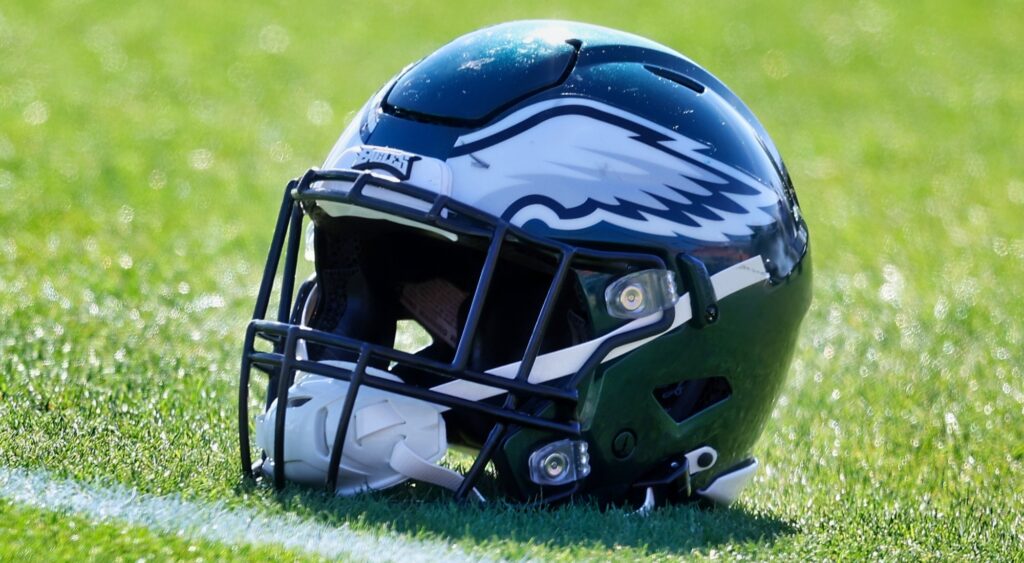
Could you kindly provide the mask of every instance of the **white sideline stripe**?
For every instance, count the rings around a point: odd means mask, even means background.
[[[330,526],[294,515],[266,515],[252,509],[230,508],[219,502],[208,504],[185,500],[177,495],[160,496],[144,494],[120,485],[102,486],[55,478],[45,471],[0,467],[0,498],[21,505],[82,516],[101,522],[119,521],[156,532],[232,545],[275,546],[309,553],[333,559],[343,557],[369,561],[479,561],[479,557],[472,558],[459,548],[435,541],[414,540],[393,534],[381,535],[351,530],[346,526]]]

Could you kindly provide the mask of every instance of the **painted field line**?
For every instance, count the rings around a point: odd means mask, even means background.
[[[97,486],[54,477],[44,471],[0,467],[0,498],[22,505],[83,516],[100,522],[118,521],[162,533],[232,545],[243,544],[281,547],[331,558],[346,558],[377,561],[458,561],[471,559],[464,551],[441,542],[417,540],[393,534],[380,535],[352,530],[345,526],[330,526],[293,515],[267,515],[251,509],[230,508],[219,502],[209,504],[185,500],[177,495],[160,496],[143,494],[123,486]]]

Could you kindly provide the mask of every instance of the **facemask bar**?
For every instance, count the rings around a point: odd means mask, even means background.
[[[249,431],[249,385],[253,366],[270,375],[267,405],[276,396],[274,487],[281,490],[285,485],[284,458],[285,422],[288,391],[297,370],[350,382],[330,457],[326,488],[332,494],[336,487],[343,446],[359,387],[363,385],[449,407],[475,411],[496,421],[455,496],[460,501],[473,490],[486,465],[505,438],[520,427],[540,429],[574,439],[582,434],[578,420],[553,420],[539,415],[554,402],[575,406],[579,399],[577,385],[615,348],[668,330],[674,319],[674,308],[663,309],[656,322],[606,338],[576,372],[547,385],[527,381],[537,358],[558,299],[573,264],[580,261],[624,262],[640,267],[666,269],[663,259],[653,254],[591,250],[536,236],[503,220],[439,194],[405,183],[386,180],[364,171],[311,169],[300,179],[289,181],[281,206],[253,316],[247,328],[240,373],[239,406],[239,436],[243,474],[254,478]],[[302,205],[329,200],[383,212],[461,235],[487,238],[491,240],[452,362],[445,363],[354,339],[289,323],[302,228]],[[468,369],[469,356],[503,244],[510,241],[525,242],[557,258],[557,266],[514,379]],[[366,374],[370,359],[384,359],[448,377],[503,389],[508,395],[500,407]],[[300,340],[359,353],[352,371],[297,357],[296,350]],[[430,205],[428,212],[364,195],[367,185],[411,197]],[[286,252],[277,321],[265,320],[282,251]],[[347,192],[315,185],[328,180],[350,183]],[[527,413],[517,408],[524,398],[540,398],[539,405]],[[273,352],[258,352],[254,346],[257,336],[273,344]],[[546,502],[568,497],[580,488],[576,483]]]

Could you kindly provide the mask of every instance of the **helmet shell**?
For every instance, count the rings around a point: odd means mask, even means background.
[[[446,163],[451,171],[450,196],[539,235],[581,246],[646,251],[672,259],[682,253],[700,260],[712,276],[753,257],[761,256],[769,279],[720,300],[720,321],[701,329],[688,323],[619,358],[604,363],[582,383],[578,417],[590,447],[593,470],[582,487],[601,500],[617,500],[656,465],[706,445],[719,452],[713,468],[694,476],[694,487],[704,486],[726,469],[749,458],[783,384],[800,325],[811,299],[811,273],[807,232],[789,175],[773,142],[748,107],[713,75],[686,57],[660,44],[624,32],[564,21],[520,21],[491,27],[463,36],[400,72],[367,103],[342,135],[324,165],[333,168],[347,149],[362,145],[389,147]],[[501,480],[512,494],[526,498],[544,493],[528,479],[527,460],[534,449],[561,437],[534,430],[512,433],[495,458]],[[725,380],[716,402],[678,421],[664,396],[689,380]]]

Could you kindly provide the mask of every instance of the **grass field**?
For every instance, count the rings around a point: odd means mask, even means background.
[[[233,9],[203,2],[12,1],[0,3],[0,560],[373,557],[372,545],[418,546],[449,558],[564,559],[704,558],[1024,560],[1024,124],[1022,2],[714,2],[526,1],[497,6],[466,1],[259,3]],[[238,475],[235,429],[235,380],[241,344],[284,181],[321,161],[351,113],[392,73],[455,36],[488,23],[524,17],[560,17],[625,28],[668,44],[701,62],[744,98],[771,131],[792,172],[813,235],[816,289],[787,388],[755,453],[765,467],[737,505],[728,509],[668,508],[646,518],[584,506],[534,512],[496,504],[483,508],[456,506],[439,495],[384,495],[344,500],[292,488],[282,495],[244,485]],[[137,509],[167,501],[174,506],[216,506],[260,517],[268,532],[265,545],[191,525],[158,524]],[[349,534],[371,548],[332,551],[277,542],[276,522],[299,522]],[[56,497],[82,488],[138,492],[117,497],[124,510],[88,510]],[[55,483],[46,500],[32,501],[24,483]]]

